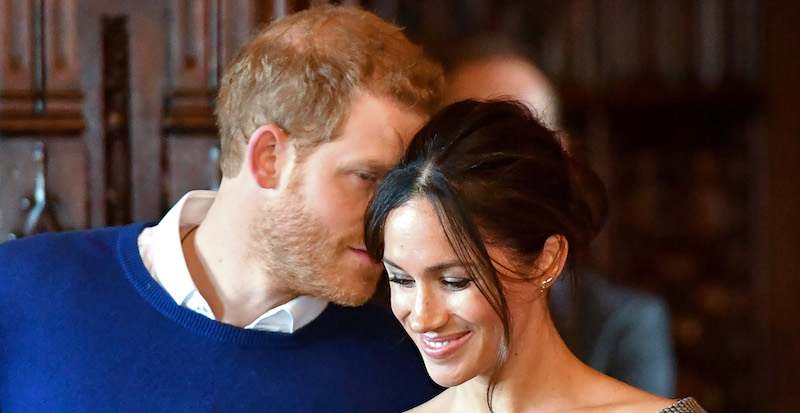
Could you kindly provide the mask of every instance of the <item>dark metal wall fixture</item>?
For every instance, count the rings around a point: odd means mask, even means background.
[[[35,184],[30,195],[23,198],[20,206],[26,215],[22,226],[18,231],[8,234],[8,239],[14,239],[23,236],[27,236],[44,232],[60,231],[64,229],[59,223],[56,214],[58,205],[58,201],[50,196],[47,191],[45,171],[46,159],[44,145],[40,142],[35,145],[35,149],[31,153],[33,163],[35,164],[35,176],[34,180]]]

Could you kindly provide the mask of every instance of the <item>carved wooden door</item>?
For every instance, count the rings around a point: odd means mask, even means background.
[[[270,19],[319,2],[236,0],[113,0],[0,0],[0,241],[44,231],[106,226],[157,218],[189,188],[214,188],[218,183],[216,133],[212,114],[216,88],[223,66],[258,25]]]
[[[82,134],[87,125],[81,111],[83,92],[80,85],[80,58],[78,54],[78,12],[76,2],[32,1],[2,0],[0,4],[0,189],[0,241],[13,237],[38,232],[73,227],[84,227],[88,225],[88,169],[89,155]]]

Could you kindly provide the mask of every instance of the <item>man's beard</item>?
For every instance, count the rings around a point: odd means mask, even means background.
[[[310,295],[341,305],[352,306],[362,305],[374,294],[382,269],[378,264],[367,265],[356,260],[350,254],[349,247],[362,245],[361,227],[348,234],[333,234],[319,219],[307,210],[306,201],[297,182],[290,182],[286,195],[279,204],[264,207],[261,215],[251,228],[251,250],[262,269],[270,278],[271,284],[291,296]],[[301,181],[303,172],[294,175]]]

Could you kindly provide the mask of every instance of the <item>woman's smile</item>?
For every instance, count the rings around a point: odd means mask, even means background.
[[[458,351],[471,337],[471,332],[466,332],[448,335],[443,337],[439,336],[430,337],[425,334],[420,335],[419,346],[423,353],[429,357],[436,359],[444,359]]]

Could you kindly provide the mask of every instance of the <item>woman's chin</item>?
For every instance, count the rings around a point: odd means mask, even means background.
[[[429,369],[428,372],[431,378],[434,382],[440,386],[445,387],[452,387],[457,386],[467,381],[472,378],[467,375],[459,374],[453,371],[442,371],[441,367],[436,369]]]
[[[449,379],[439,379],[433,378],[433,381],[438,385],[442,387],[448,388],[457,386],[461,384],[467,380],[454,380],[447,378]]]

